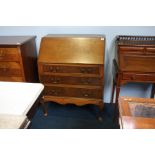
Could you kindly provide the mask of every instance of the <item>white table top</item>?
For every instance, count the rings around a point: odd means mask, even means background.
[[[0,129],[18,129],[22,127],[22,126],[26,121],[27,117],[23,115],[19,116],[20,115],[8,115],[0,114]]]
[[[15,82],[0,82],[0,114],[4,114],[19,115],[26,115],[41,93],[43,91],[44,87],[41,83],[33,83]]]

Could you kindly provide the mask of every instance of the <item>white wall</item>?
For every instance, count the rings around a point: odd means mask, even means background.
[[[105,34],[106,36],[106,41],[105,62],[105,82],[104,101],[106,102],[110,102],[111,92],[112,72],[112,60],[115,54],[114,42],[115,36],[120,35],[154,35],[155,37],[155,27],[145,26],[146,27],[142,26],[135,27],[135,26],[131,27],[127,26],[112,26],[94,27],[90,26],[74,27],[68,27],[70,26],[65,27],[61,26],[57,27],[53,26],[28,26],[30,27],[22,26],[1,26],[0,29],[0,35],[35,35],[37,36],[36,41],[37,46],[37,50],[39,50],[39,46],[41,37],[48,34]],[[151,88],[149,84],[134,84],[130,83],[132,84],[127,84],[121,88],[121,95],[140,97],[149,97],[150,93],[150,88]]]

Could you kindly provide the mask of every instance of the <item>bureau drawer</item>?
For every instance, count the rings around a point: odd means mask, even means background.
[[[17,48],[0,48],[0,61],[19,61],[20,58],[19,55]]]
[[[87,66],[89,65],[82,65],[84,66],[80,65],[70,66],[65,65],[67,66],[63,65],[59,66],[60,65],[47,64],[43,64],[43,72],[46,73],[73,73],[88,74],[98,74],[100,73],[99,66],[97,65]]]
[[[44,75],[40,76],[40,81],[43,83],[59,84],[64,84],[79,85],[100,85],[98,86],[102,85],[103,82],[101,78],[95,77],[75,77],[63,76],[47,75]]]
[[[123,71],[132,71],[147,72],[155,72],[155,54],[154,56],[152,55],[146,54],[148,55],[140,55],[142,56],[138,55],[124,54],[123,53],[120,57],[119,63],[120,65],[120,69]]]
[[[155,48],[151,47],[147,48],[146,49],[146,53],[149,55],[154,55],[155,57]]]
[[[137,81],[141,81],[139,82],[146,81],[154,81],[155,83],[155,74],[145,74],[131,73],[123,73],[123,78],[124,80]]]
[[[0,81],[6,81],[10,82],[8,81],[13,82],[24,82],[24,79],[21,77],[10,77],[8,76],[4,77],[0,76]]]
[[[139,55],[144,54],[145,50],[144,51],[144,47],[136,47],[132,46],[134,47],[130,46],[132,47],[126,46],[120,46],[119,49],[120,52],[125,53],[123,52],[127,53],[136,54],[141,54]]]
[[[93,89],[80,88],[64,87],[49,86],[45,86],[45,88],[44,95],[47,96],[51,96],[66,97],[72,97],[83,98],[87,98],[102,99],[102,89],[95,89],[91,88]]]
[[[119,49],[119,62],[120,70],[125,71],[132,71],[149,72],[155,72],[155,48],[141,47],[131,46],[133,47],[124,46],[120,46]]]
[[[22,74],[20,64],[16,62],[0,62],[0,76],[21,76]]]

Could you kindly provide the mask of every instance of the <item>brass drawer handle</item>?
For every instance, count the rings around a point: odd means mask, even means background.
[[[4,72],[8,71],[9,70],[9,66],[5,65],[4,65],[0,67],[0,69]]]
[[[0,50],[0,57],[4,57],[5,54],[3,50]]]
[[[86,73],[86,69],[84,68],[80,68],[80,72],[82,73]]]
[[[49,67],[49,71],[52,72],[53,72],[54,68],[53,70],[53,67]]]
[[[83,79],[80,81],[84,84],[91,84],[91,79],[87,78],[88,79]]]
[[[81,73],[92,73],[93,69],[91,68],[80,68]]]
[[[90,95],[88,94],[84,94],[83,93],[84,97],[88,97]]]
[[[60,67],[56,67],[55,70],[57,72],[61,71],[60,70]]]
[[[58,95],[62,92],[59,90],[51,90],[51,94],[54,95]]]
[[[49,67],[49,71],[52,72],[59,72],[60,68],[58,67]]]
[[[87,71],[88,73],[92,73],[93,69],[92,68],[88,68]]]
[[[5,72],[8,71],[9,68],[5,68],[7,67],[3,68],[4,73]]]
[[[60,83],[60,78],[52,78],[50,79],[51,83],[57,84]]]
[[[82,92],[82,95],[85,97],[90,97],[91,95],[91,93],[89,92]]]

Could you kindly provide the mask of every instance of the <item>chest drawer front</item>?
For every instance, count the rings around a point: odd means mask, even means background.
[[[22,74],[20,64],[16,62],[0,62],[0,76],[21,76]]]
[[[19,52],[18,54],[17,48],[0,48],[0,61],[19,61],[20,57],[19,56]]]
[[[132,46],[134,47],[130,46],[131,47],[127,46],[120,46],[119,49],[120,52],[126,53],[130,53],[134,54],[135,53],[140,54],[144,54],[144,47],[136,47]]]
[[[146,49],[146,53],[149,55],[154,55],[155,57],[155,47],[149,47],[147,48]]]
[[[45,89],[44,94],[48,96],[52,96],[65,97],[70,97],[85,98],[101,99],[102,99],[102,90],[100,89],[93,89],[77,88],[61,87],[49,86],[45,86]]]
[[[21,77],[1,77],[0,75],[0,81],[6,81],[10,82],[8,81],[13,82],[24,82],[24,79]]]
[[[100,85],[98,86],[102,85],[102,81],[101,78],[93,77],[74,77],[62,76],[46,75],[42,75],[40,78],[41,82],[44,83],[59,84],[64,84],[79,85]]]
[[[126,46],[120,46],[118,50],[119,50],[119,61],[120,69],[123,71],[134,71],[151,72],[155,72],[155,48],[142,47],[130,46],[132,47]]]
[[[123,78],[124,80],[137,81],[155,81],[155,74],[140,74],[136,73],[138,74],[134,73],[123,73]]]
[[[150,72],[155,72],[155,54],[154,56],[148,55],[138,56],[140,55],[131,55],[123,54],[125,55],[121,55],[120,60],[120,66],[121,70],[126,71],[135,71]]]
[[[89,74],[99,74],[99,67],[96,65],[95,67],[94,65],[90,66],[63,66],[48,64],[44,64],[43,67],[43,72],[46,73],[74,73]]]

